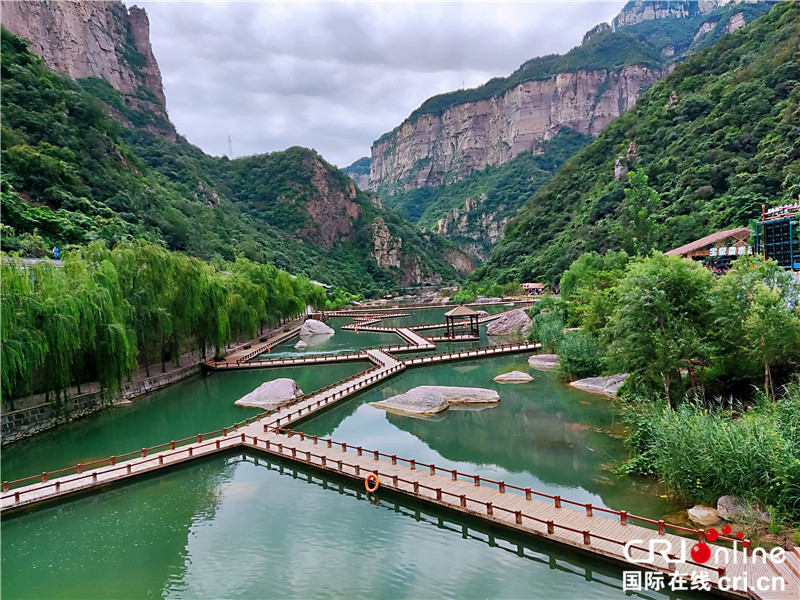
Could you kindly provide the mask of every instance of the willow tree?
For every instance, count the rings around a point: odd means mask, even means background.
[[[33,292],[33,284],[30,270],[24,267],[18,257],[3,257],[0,272],[2,287],[0,291],[0,368],[2,384],[2,402],[14,410],[14,398],[22,391],[28,391],[35,372],[44,363],[48,347],[43,333],[35,327],[39,299]]]
[[[87,350],[92,358],[92,366],[102,393],[120,390],[124,378],[129,377],[137,368],[137,349],[135,333],[129,326],[132,316],[131,306],[124,298],[116,269],[111,260],[111,255],[100,242],[90,245],[87,253],[88,271],[88,280],[83,290],[82,318],[90,321],[94,330],[93,343]]]
[[[173,293],[173,286],[175,271],[175,256],[162,247],[139,241],[116,246],[111,254],[119,280],[119,287],[131,310],[131,325],[136,337],[137,345],[145,366],[146,375],[150,376],[149,366],[154,353],[158,355],[163,351],[164,341],[171,333],[173,321],[170,311],[170,298]]]

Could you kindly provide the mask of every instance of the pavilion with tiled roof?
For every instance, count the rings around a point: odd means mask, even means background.
[[[466,326],[469,322],[470,334],[475,337],[479,337],[479,313],[465,305],[461,305],[445,313],[447,334],[450,337],[455,337],[456,320],[458,319],[460,326]]]

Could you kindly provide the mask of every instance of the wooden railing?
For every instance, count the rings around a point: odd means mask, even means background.
[[[449,476],[452,481],[467,481],[477,486],[486,486],[496,490],[500,493],[515,492],[529,500],[534,496],[551,500],[555,508],[562,508],[565,504],[583,508],[587,516],[591,517],[598,512],[619,517],[619,523],[624,526],[634,521],[655,525],[659,535],[665,535],[667,529],[683,534],[695,535],[700,542],[706,542],[705,531],[701,529],[693,529],[628,513],[563,498],[559,495],[553,495],[472,474],[463,473],[455,469],[447,469],[405,458],[322,437],[310,435],[284,428],[264,425],[264,431],[288,436],[298,436],[302,441],[309,439],[315,444],[322,443],[331,448],[335,446],[341,448],[342,452],[353,451],[360,456],[365,454],[373,456],[375,461],[383,459],[394,465],[406,463],[411,470],[419,469],[428,471],[430,475],[440,474]],[[383,473],[375,469],[370,469],[365,472],[384,476],[392,481],[392,485],[397,488],[399,483],[411,484],[417,494],[420,488],[436,493],[437,500],[441,500],[445,494],[459,499],[461,507],[468,508],[465,501],[486,506],[488,516],[492,516],[492,503],[449,492],[441,488],[436,488],[414,481],[404,480],[395,474]],[[497,506],[493,507],[516,515],[516,524],[522,524],[520,516],[548,526],[548,533],[552,533],[555,527],[583,535],[586,545],[591,544],[591,537],[598,540],[624,544],[628,543],[597,535],[585,530],[579,530]],[[339,460],[331,461],[327,456],[314,454],[309,452],[300,452],[307,455],[306,462],[310,462],[311,457],[320,459],[323,467],[328,462],[335,462],[338,470],[343,472],[343,467],[353,468],[355,476],[360,476],[361,466],[356,464],[349,464]],[[718,534],[716,541],[742,544],[743,548],[748,548],[752,542],[748,539],[742,540]],[[686,563],[704,567],[720,572],[720,576],[724,576],[724,569],[687,560]],[[269,451],[270,444],[279,447],[282,445],[268,440],[261,440]],[[292,457],[297,459],[297,451],[291,447]],[[648,553],[650,549],[636,548]]]
[[[411,366],[464,358],[471,358],[509,352],[524,351],[536,349],[542,345],[537,342],[528,342],[519,344],[508,344],[486,348],[473,349],[441,354],[423,355],[408,357],[402,360],[407,366]]]

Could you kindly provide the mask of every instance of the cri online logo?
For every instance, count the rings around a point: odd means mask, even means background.
[[[691,558],[694,562],[701,563],[707,562],[711,556],[711,548],[704,542],[700,542],[691,547]],[[719,536],[719,532],[713,528],[705,530],[704,537],[709,542],[715,542]],[[723,525],[721,529],[723,535],[729,535],[731,532],[731,527],[728,525]],[[741,539],[743,538],[743,532],[740,531],[735,534],[736,538]]]

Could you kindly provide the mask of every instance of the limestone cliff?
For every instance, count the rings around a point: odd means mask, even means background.
[[[403,252],[402,248],[403,238],[393,236],[383,218],[378,216],[370,225],[373,243],[373,247],[370,255],[375,261],[379,267],[395,275],[397,282],[405,286],[422,284],[429,285],[437,285],[442,282],[442,278],[438,273],[422,271],[419,258],[413,254]]]
[[[423,187],[435,187],[454,182],[490,165],[500,165],[552,138],[564,127],[595,137],[614,119],[633,106],[641,93],[673,70],[675,64],[699,47],[712,44],[722,33],[732,31],[767,10],[769,3],[755,0],[680,0],[673,1],[637,0],[628,3],[610,25],[600,24],[587,32],[581,45],[562,55],[552,55],[529,60],[508,77],[493,79],[479,87],[436,96],[427,100],[394,130],[382,136],[372,144],[369,187],[387,194]],[[651,22],[659,18],[676,21],[668,27]]]
[[[650,86],[665,74],[664,70],[631,65],[618,72],[600,70],[560,73],[543,80],[527,81],[501,95],[478,101],[458,104],[439,114],[420,114],[416,120],[407,119],[393,135],[386,136],[373,145],[370,179],[374,187],[383,184],[395,185],[399,190],[428,186],[436,186],[459,179],[488,165],[499,165],[530,149],[539,141],[552,139],[563,126],[593,136],[604,130],[608,123],[634,104],[642,90]]]
[[[151,47],[149,35],[149,20],[145,9],[134,6],[129,9],[121,2],[80,0],[72,1],[37,0],[21,2],[2,1],[2,25],[16,35],[28,40],[30,51],[44,60],[47,65],[76,79],[95,78],[105,80],[120,93],[125,104],[129,109],[150,111],[160,117],[144,128],[174,138],[174,128],[168,121],[161,73]],[[111,112],[128,126],[126,116],[116,109]]]

